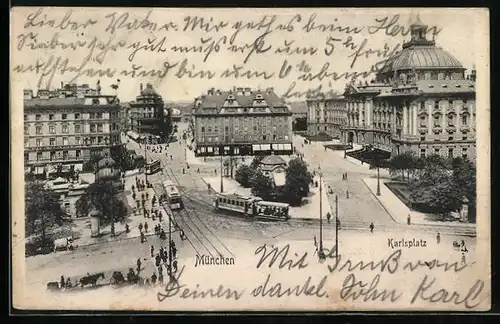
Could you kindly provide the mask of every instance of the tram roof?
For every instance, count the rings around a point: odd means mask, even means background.
[[[251,200],[255,198],[253,197],[239,195],[235,193],[219,193],[218,196],[221,197],[228,199],[234,199],[247,200]]]
[[[284,207],[289,207],[289,204],[285,203],[275,202],[265,201],[261,201],[257,204],[268,206],[277,207],[286,208]]]

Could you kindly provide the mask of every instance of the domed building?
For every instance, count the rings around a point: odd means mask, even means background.
[[[116,167],[116,162],[112,159],[107,157],[100,160],[97,165],[97,170],[95,174],[95,182],[98,183],[107,182],[111,182],[115,187],[118,191],[122,191],[124,186],[122,182],[121,175],[120,171]]]
[[[464,67],[452,54],[437,46],[435,40],[426,39],[428,28],[418,17],[410,27],[410,39],[403,44],[401,51],[392,56],[378,72],[374,80],[348,84],[345,91],[347,123],[342,129],[341,135],[344,142],[367,145],[391,155],[411,151],[421,156],[437,154],[447,157],[464,157],[474,160],[476,156],[475,139],[476,126],[475,91],[475,70],[466,76]]]
[[[162,96],[157,93],[151,84],[147,83],[144,89],[142,82],[140,85],[140,94],[137,96],[135,101],[129,103],[129,129],[139,137],[144,139],[148,143],[156,143],[169,134],[164,134],[164,120],[167,116],[164,113],[164,102]]]

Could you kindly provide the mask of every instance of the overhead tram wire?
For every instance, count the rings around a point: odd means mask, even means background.
[[[223,244],[219,238],[212,232],[197,214],[196,210],[192,210],[194,214],[194,215],[198,220],[207,230],[219,243],[225,250],[229,252],[230,255],[234,257],[234,254],[229,250],[227,246]],[[195,226],[205,238],[207,241],[214,249],[218,254],[222,256],[223,255],[215,246],[212,242],[201,230],[191,218],[190,214],[186,209],[185,211],[188,216]],[[173,180],[178,184],[180,189],[180,183],[176,176],[175,175],[172,170],[169,170],[171,171]],[[191,198],[186,194],[186,198],[191,201]],[[185,193],[186,192],[182,189],[183,193]]]

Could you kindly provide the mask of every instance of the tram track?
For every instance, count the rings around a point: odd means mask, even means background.
[[[191,203],[196,203],[181,186],[180,182],[173,171],[169,168],[165,168],[166,174],[178,187],[180,192],[182,193],[182,198],[184,202],[184,208],[181,210],[173,212],[175,214],[179,216],[179,224],[181,220],[184,226],[188,230],[186,234],[194,237],[193,241],[198,242],[200,246],[200,250],[204,251],[214,258],[219,256],[223,257],[228,256],[235,257],[231,251],[210,228],[206,225],[198,214],[195,208],[191,207]]]

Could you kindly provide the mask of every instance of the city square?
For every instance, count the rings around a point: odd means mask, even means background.
[[[426,34],[428,27],[417,14],[413,19],[400,49],[372,76],[344,81],[343,91],[310,95],[298,101],[289,100],[271,81],[253,87],[235,82],[230,87],[207,83],[203,93],[194,93],[186,82],[187,101],[170,100],[171,93],[163,92],[161,84],[143,77],[132,90],[121,88],[127,79],[94,78],[90,83],[61,83],[48,89],[24,89],[24,221],[22,283],[27,288],[20,294],[26,308],[43,309],[99,309],[160,310],[220,310],[224,299],[224,308],[240,311],[255,309],[266,310],[353,310],[376,309],[383,301],[391,311],[407,307],[417,310],[464,310],[483,304],[487,281],[483,276],[486,236],[478,228],[476,176],[476,81],[478,77],[475,65],[467,66]]]

